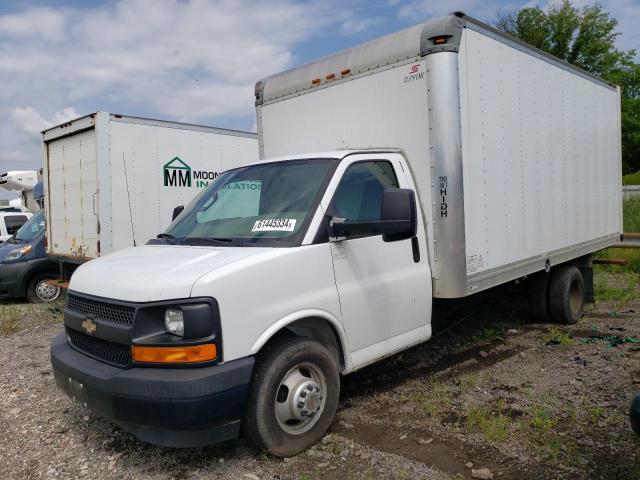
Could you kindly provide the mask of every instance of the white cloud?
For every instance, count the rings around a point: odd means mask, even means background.
[[[268,2],[244,0],[124,0],[91,6],[86,5],[57,9],[47,7],[29,8],[0,17],[0,115],[10,120],[0,124],[0,171],[19,168],[37,168],[41,162],[40,130],[89,112],[100,110],[238,128],[251,128],[254,122],[253,91],[255,80],[290,67],[296,62],[294,48],[331,25],[336,28],[350,20],[349,7],[337,8],[324,0],[313,0],[303,3],[292,0],[275,0]],[[354,30],[367,28],[367,23],[351,24]]]
[[[29,105],[28,107],[17,107],[11,110],[10,115],[10,121],[17,130],[31,136],[36,136],[40,140],[40,132],[47,128],[81,116],[73,107],[67,107],[59,111],[55,112],[49,120],[45,119],[39,112]]]
[[[383,23],[384,19],[377,17],[363,17],[359,18],[349,18],[342,22],[339,29],[340,33],[345,36],[350,35],[355,35],[366,31]]]
[[[39,8],[31,8],[22,13],[6,15],[0,17],[0,36],[8,35],[22,38],[29,37],[39,36],[49,42],[53,42],[61,39],[64,35],[64,31],[66,20],[65,15],[61,11],[46,7]]]
[[[43,118],[41,114],[31,107],[17,107],[12,109],[10,115],[10,120],[14,127],[20,132],[35,136],[51,124]]]

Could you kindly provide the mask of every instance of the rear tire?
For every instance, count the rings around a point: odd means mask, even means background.
[[[305,450],[320,440],[332,423],[338,403],[340,386],[339,371],[336,356],[320,343],[300,337],[288,336],[277,339],[266,345],[257,357],[252,386],[244,419],[243,427],[248,440],[271,454],[282,457],[293,456]]]
[[[578,268],[571,266],[563,265],[556,268],[552,273],[549,288],[549,310],[552,320],[557,323],[568,324],[574,324],[578,322],[582,316],[584,305],[584,282],[581,274]]]
[[[527,315],[533,322],[540,323],[550,323],[549,306],[549,274],[545,272],[540,272],[530,277],[527,286],[527,300],[528,308]]]
[[[45,282],[55,279],[56,275],[44,273],[40,273],[32,277],[27,287],[26,296],[27,301],[31,303],[46,303],[56,301],[61,295],[61,288],[50,285]]]

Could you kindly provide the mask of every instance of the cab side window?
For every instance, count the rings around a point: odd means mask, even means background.
[[[331,217],[339,217],[351,221],[376,221],[381,219],[381,210],[383,193],[386,188],[398,188],[397,179],[391,163],[387,161],[367,161],[353,164],[347,169],[335,194],[328,212]],[[381,233],[379,228],[372,228],[371,232],[366,236],[375,235]]]

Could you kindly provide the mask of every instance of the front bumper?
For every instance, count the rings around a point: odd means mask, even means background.
[[[98,414],[127,430],[144,442],[171,447],[193,447],[215,443],[238,437],[254,365],[253,356],[217,365],[192,368],[157,368],[143,367],[124,369],[108,365],[78,352],[68,345],[65,333],[54,338],[51,347],[51,360],[57,385],[70,396]]]
[[[19,288],[24,282],[24,277],[32,267],[31,262],[25,261],[17,261],[14,263],[4,263],[0,264],[0,299],[8,299],[18,297],[24,295],[24,288]]]

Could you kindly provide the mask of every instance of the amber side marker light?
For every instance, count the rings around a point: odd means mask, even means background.
[[[202,345],[178,347],[164,347],[132,346],[133,362],[146,363],[165,363],[182,364],[212,361],[217,358],[217,349],[215,344],[206,344]]]
[[[436,37],[433,39],[433,43],[436,45],[441,45],[447,43],[447,38],[449,37]]]

